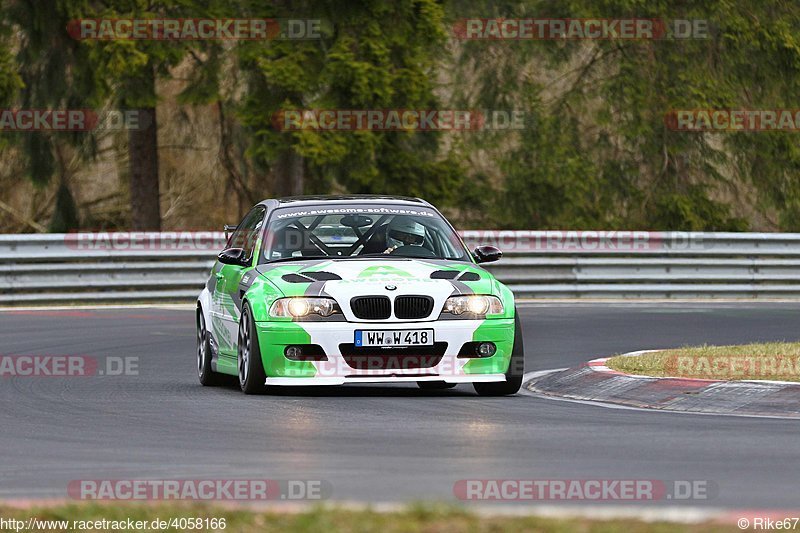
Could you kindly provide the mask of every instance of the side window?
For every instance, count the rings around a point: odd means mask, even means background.
[[[241,222],[229,240],[228,247],[241,248],[245,251],[245,258],[249,261],[252,257],[257,242],[258,236],[263,224],[265,211],[264,207],[256,207],[247,214]]]

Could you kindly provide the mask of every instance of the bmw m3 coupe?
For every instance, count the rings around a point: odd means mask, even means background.
[[[514,395],[521,386],[524,360],[522,334],[512,292],[480,265],[501,258],[500,250],[486,245],[469,251],[458,234],[437,209],[419,198],[374,196],[329,196],[268,199],[253,207],[233,231],[197,301],[197,371],[202,385],[216,384],[222,375],[237,376],[242,390],[247,394],[262,393],[278,386],[339,385],[349,383],[381,383],[414,382],[424,389],[443,389],[470,382],[479,395]]]

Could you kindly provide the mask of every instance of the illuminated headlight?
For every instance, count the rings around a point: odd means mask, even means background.
[[[313,314],[323,317],[327,317],[340,312],[339,306],[334,299],[328,298],[317,298],[295,297],[293,298],[282,298],[275,301],[270,309],[270,316],[275,317],[302,318]]]
[[[443,313],[449,313],[455,315],[461,315],[465,314],[482,316],[489,314],[502,314],[504,310],[502,303],[499,298],[495,296],[479,295],[470,295],[468,296],[455,296],[447,299],[443,309]]]

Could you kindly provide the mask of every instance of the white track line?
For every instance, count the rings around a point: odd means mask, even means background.
[[[149,309],[186,310],[194,311],[197,304],[163,304],[153,303],[151,304],[110,304],[106,305],[100,304],[91,304],[68,306],[64,305],[56,306],[29,306],[25,307],[15,306],[0,306],[0,312],[11,311],[22,311],[26,312],[33,311],[58,311],[81,310],[109,310],[132,309]]]
[[[765,298],[754,299],[748,298],[737,299],[733,298],[686,298],[682,299],[672,298],[664,299],[654,298],[650,299],[646,298],[629,299],[623,298],[565,298],[561,299],[555,298],[515,298],[518,307],[559,306],[572,306],[579,307],[584,306],[611,305],[616,307],[639,306],[651,306],[655,304],[698,304],[698,306],[707,306],[711,304],[753,304],[753,305],[782,303],[783,304],[798,304],[798,299],[782,298],[769,299]]]

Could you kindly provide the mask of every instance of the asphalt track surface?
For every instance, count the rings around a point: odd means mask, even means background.
[[[68,482],[83,479],[322,479],[332,484],[334,500],[385,502],[454,501],[453,484],[460,479],[597,479],[710,480],[720,488],[716,498],[677,503],[664,501],[660,505],[710,506],[717,508],[800,508],[800,428],[798,421],[651,412],[609,408],[521,395],[505,398],[479,398],[465,384],[450,391],[425,393],[412,386],[357,385],[313,390],[292,389],[278,396],[244,396],[233,385],[214,388],[200,387],[195,376],[194,313],[187,309],[142,308],[65,311],[0,311],[0,354],[139,357],[139,375],[60,378],[0,378],[0,498],[66,498]],[[564,367],[619,352],[693,344],[800,339],[800,304],[540,305],[522,307],[527,371]]]

